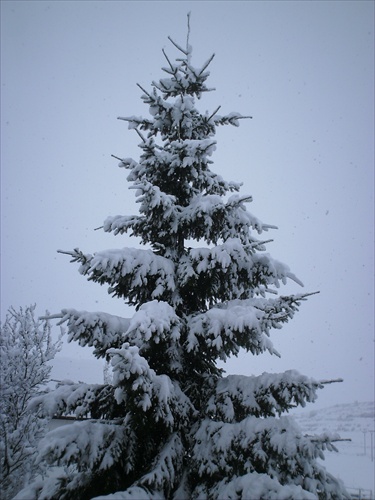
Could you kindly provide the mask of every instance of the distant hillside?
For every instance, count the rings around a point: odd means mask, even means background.
[[[316,410],[301,409],[295,410],[291,414],[300,426],[302,431],[307,434],[320,434],[326,432],[337,434],[342,438],[351,440],[334,443],[339,453],[331,452],[325,453],[325,460],[323,464],[327,470],[342,480],[353,498],[369,499],[374,500],[375,490],[375,437],[374,433],[375,425],[375,415],[374,402],[354,402],[352,403],[335,405],[330,407]]]
[[[375,403],[373,402],[355,402],[347,404],[342,404],[336,405],[326,408],[314,410],[299,410],[292,413],[293,416],[302,428],[304,432],[315,433],[320,433],[325,431],[342,433],[343,432],[347,433],[359,431],[361,432],[374,430],[375,426]]]

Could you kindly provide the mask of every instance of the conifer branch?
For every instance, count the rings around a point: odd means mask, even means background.
[[[59,313],[58,314],[54,314],[43,316],[41,316],[37,319],[44,321],[50,320],[53,319],[61,319],[63,318],[63,314]]]
[[[199,76],[203,75],[202,74],[209,65],[215,56],[215,53],[212,54],[212,55],[205,64],[199,73]]]
[[[237,113],[231,113],[231,114],[224,116],[220,116],[216,118],[215,123],[219,125],[223,125],[230,124],[235,126],[239,126],[236,122],[237,120],[246,119],[251,119],[254,117],[250,116],[243,116]],[[208,89],[206,90],[210,90],[212,89]]]
[[[220,110],[221,106],[220,104],[215,111],[211,114],[207,120],[208,123],[219,110]]]
[[[301,299],[305,300],[307,297],[318,294],[321,292],[319,291],[314,291],[316,292],[311,292],[303,294],[297,296],[299,300]]]
[[[262,223],[262,228],[264,231],[268,231],[268,229],[273,229],[277,230],[278,228],[278,226],[273,225],[264,223],[263,225]]]
[[[137,133],[144,143],[146,144],[146,140],[138,129],[135,128],[136,133]]]
[[[123,160],[120,158],[112,154],[111,153],[111,157],[112,157],[122,162]]]
[[[164,49],[162,49],[162,51],[170,67],[173,74],[175,75],[176,73],[176,68],[174,68],[167,55]]]
[[[57,250],[57,253],[73,256],[75,256],[77,252],[78,249],[73,250],[75,251],[69,251]]]
[[[189,70],[194,76],[196,78],[198,78],[200,74],[197,74],[195,69],[187,63],[186,62],[186,66]]]
[[[324,380],[320,381],[319,383],[323,385],[325,385],[333,383],[340,383],[344,381],[342,378],[338,378],[340,379]],[[313,294],[308,294],[311,295]]]
[[[165,85],[164,82],[160,81],[160,85],[154,81],[153,80],[152,85],[160,91],[164,93],[169,91],[171,89]]]
[[[274,241],[273,239],[268,239],[270,240],[259,241],[251,243],[251,248],[252,248],[256,249],[261,247],[265,245]]]
[[[165,89],[163,90],[168,91],[170,90],[170,87],[166,86],[164,82],[162,80],[160,83],[163,88],[164,89],[160,89],[160,87],[157,87],[161,90]]]
[[[89,258],[83,254],[84,253],[78,249],[80,248],[76,248],[72,251],[69,251],[57,250],[57,253],[66,254],[64,255],[69,255],[74,258],[70,261],[72,262],[75,262],[80,261],[85,264],[87,261],[88,263]]]
[[[305,435],[306,438],[309,438],[311,442],[316,443],[327,443],[325,442],[331,443],[336,442],[347,441],[351,442],[352,440],[349,438],[335,438],[331,439],[327,438],[319,438],[319,435],[318,437],[309,435]]]
[[[184,54],[187,56],[188,54],[188,52],[182,48],[175,42],[174,41],[169,35],[168,38],[173,45]]]
[[[214,140],[205,147],[201,149],[200,147],[199,149],[203,155],[205,153],[214,145],[216,145],[217,142]]]
[[[136,85],[152,100],[154,100],[154,98],[141,86],[138,82]]]
[[[236,199],[229,200],[226,205],[228,207],[236,207],[243,203],[249,203],[253,201],[253,197],[250,195],[244,195],[246,196],[239,197]]]
[[[189,50],[189,46],[190,28],[190,20],[191,12],[188,12],[187,17],[187,29],[188,27],[187,34],[186,47],[187,55],[190,51]]]

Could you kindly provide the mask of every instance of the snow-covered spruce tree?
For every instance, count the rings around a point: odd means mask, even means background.
[[[273,259],[255,235],[270,228],[248,212],[245,205],[252,197],[238,194],[241,185],[226,181],[211,170],[211,156],[215,149],[215,129],[221,125],[238,125],[242,116],[236,112],[221,117],[217,111],[201,113],[196,106],[196,100],[209,90],[206,84],[211,57],[200,67],[192,66],[189,34],[185,49],[170,39],[179,56],[174,63],[165,52],[167,78],[152,83],[150,91],[140,87],[143,101],[150,111],[150,118],[132,116],[123,118],[140,136],[141,159],[122,158],[119,165],[129,170],[128,178],[140,204],[139,215],[108,217],[103,225],[105,231],[121,235],[127,231],[140,239],[145,248],[127,248],[88,254],[76,249],[67,253],[80,265],[79,272],[90,280],[109,286],[109,292],[135,307],[134,317],[127,319],[103,313],[62,310],[61,322],[67,324],[70,339],[93,348],[94,356],[111,359],[114,382],[102,385],[69,384],[58,387],[53,396],[39,399],[39,405],[51,414],[74,412],[77,417],[87,419],[51,432],[40,447],[40,458],[52,464],[73,466],[63,478],[33,484],[19,498],[89,499],[94,497],[117,499],[301,499],[346,497],[343,486],[316,461],[326,449],[333,448],[331,436],[303,436],[293,420],[281,415],[293,407],[313,401],[323,384],[293,371],[255,376],[226,376],[216,363],[245,349],[255,356],[264,352],[277,353],[269,339],[271,328],[279,328],[291,318],[308,295],[274,296],[275,287],[289,278],[298,282],[287,266]]]
[[[38,474],[42,473],[41,464],[34,463],[37,452],[37,443],[46,433],[47,420],[30,410],[29,406],[33,397],[46,390],[46,385],[49,381],[51,367],[50,362],[60,348],[60,341],[52,341],[51,326],[48,321],[41,321],[35,318],[35,305],[17,310],[12,307],[8,310],[4,323],[0,327],[0,499],[5,500],[11,498]]]

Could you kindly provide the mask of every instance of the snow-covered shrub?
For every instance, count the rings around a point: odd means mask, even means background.
[[[49,322],[37,320],[34,315],[35,306],[30,306],[23,309],[9,309],[4,322],[0,328],[0,433],[0,484],[1,498],[5,500],[10,498],[41,471],[41,466],[35,463],[38,442],[46,432],[47,420],[31,410],[30,405],[34,397],[43,392],[49,379],[51,368],[50,362],[60,347],[60,341],[53,342],[51,334],[51,326]]]

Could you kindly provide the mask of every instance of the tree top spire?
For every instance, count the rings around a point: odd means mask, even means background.
[[[187,33],[186,48],[187,54],[191,54],[191,48],[189,44],[190,32],[190,21],[191,13],[190,10],[187,14]]]

